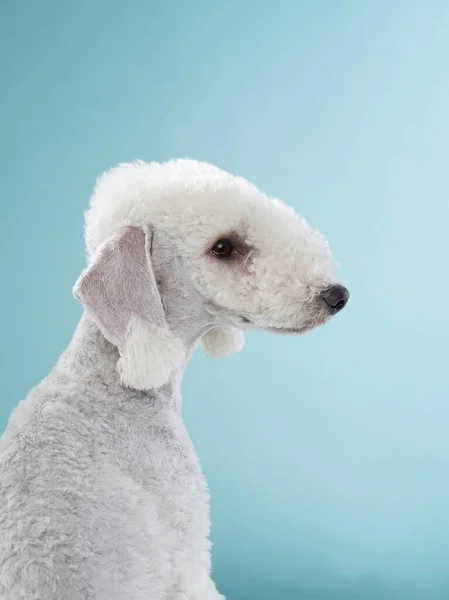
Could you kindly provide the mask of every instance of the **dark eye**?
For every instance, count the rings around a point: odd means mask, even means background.
[[[227,259],[231,257],[234,251],[234,247],[230,240],[226,239],[219,239],[216,243],[212,249],[212,253],[218,258],[223,259]]]

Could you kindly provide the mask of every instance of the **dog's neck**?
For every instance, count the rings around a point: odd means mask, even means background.
[[[107,340],[96,325],[85,313],[81,319],[70,343],[58,361],[57,369],[62,370],[70,376],[83,381],[84,385],[111,395],[120,397],[147,396],[153,400],[157,399],[171,403],[180,411],[181,405],[180,385],[185,367],[196,345],[196,341],[190,340],[187,349],[187,358],[185,363],[182,367],[172,374],[171,380],[161,388],[142,391],[127,388],[121,385],[116,366],[119,358],[118,348]]]

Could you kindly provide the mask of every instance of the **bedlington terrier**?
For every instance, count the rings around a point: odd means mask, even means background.
[[[199,463],[181,416],[180,381],[186,364],[199,342],[209,356],[226,355],[241,349],[245,330],[300,334],[322,324],[344,307],[350,294],[336,279],[335,266],[325,239],[281,201],[267,197],[250,183],[207,164],[187,159],[158,164],[140,162],[120,165],[99,178],[86,217],[87,265],[73,289],[85,310],[71,342],[51,372],[16,409],[0,442],[0,600],[222,600],[211,578],[208,494]]]

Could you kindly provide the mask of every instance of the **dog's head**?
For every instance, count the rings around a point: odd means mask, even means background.
[[[283,333],[302,333],[324,323],[347,303],[349,293],[336,281],[335,268],[326,240],[290,208],[278,200],[269,198],[244,179],[235,177],[212,166],[192,160],[179,160],[161,164],[138,163],[122,165],[103,175],[97,183],[86,218],[86,242],[89,267],[82,273],[75,287],[75,293],[103,333],[120,351],[119,369],[123,384],[142,389],[160,386],[168,380],[172,371],[183,363],[185,348],[201,336],[206,354],[215,356],[232,353],[243,347],[243,330],[259,330]]]

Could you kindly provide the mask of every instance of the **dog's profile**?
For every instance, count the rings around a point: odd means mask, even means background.
[[[181,417],[180,381],[187,361],[199,343],[209,356],[225,355],[242,349],[245,330],[300,334],[320,325],[344,307],[350,294],[336,279],[335,266],[325,239],[282,202],[269,198],[250,183],[207,164],[187,159],[158,164],[140,162],[120,165],[99,178],[86,217],[87,266],[73,289],[85,310],[72,340],[52,371],[15,410],[0,441],[0,600],[217,600],[221,597],[210,577],[209,511],[207,490],[197,458]]]

